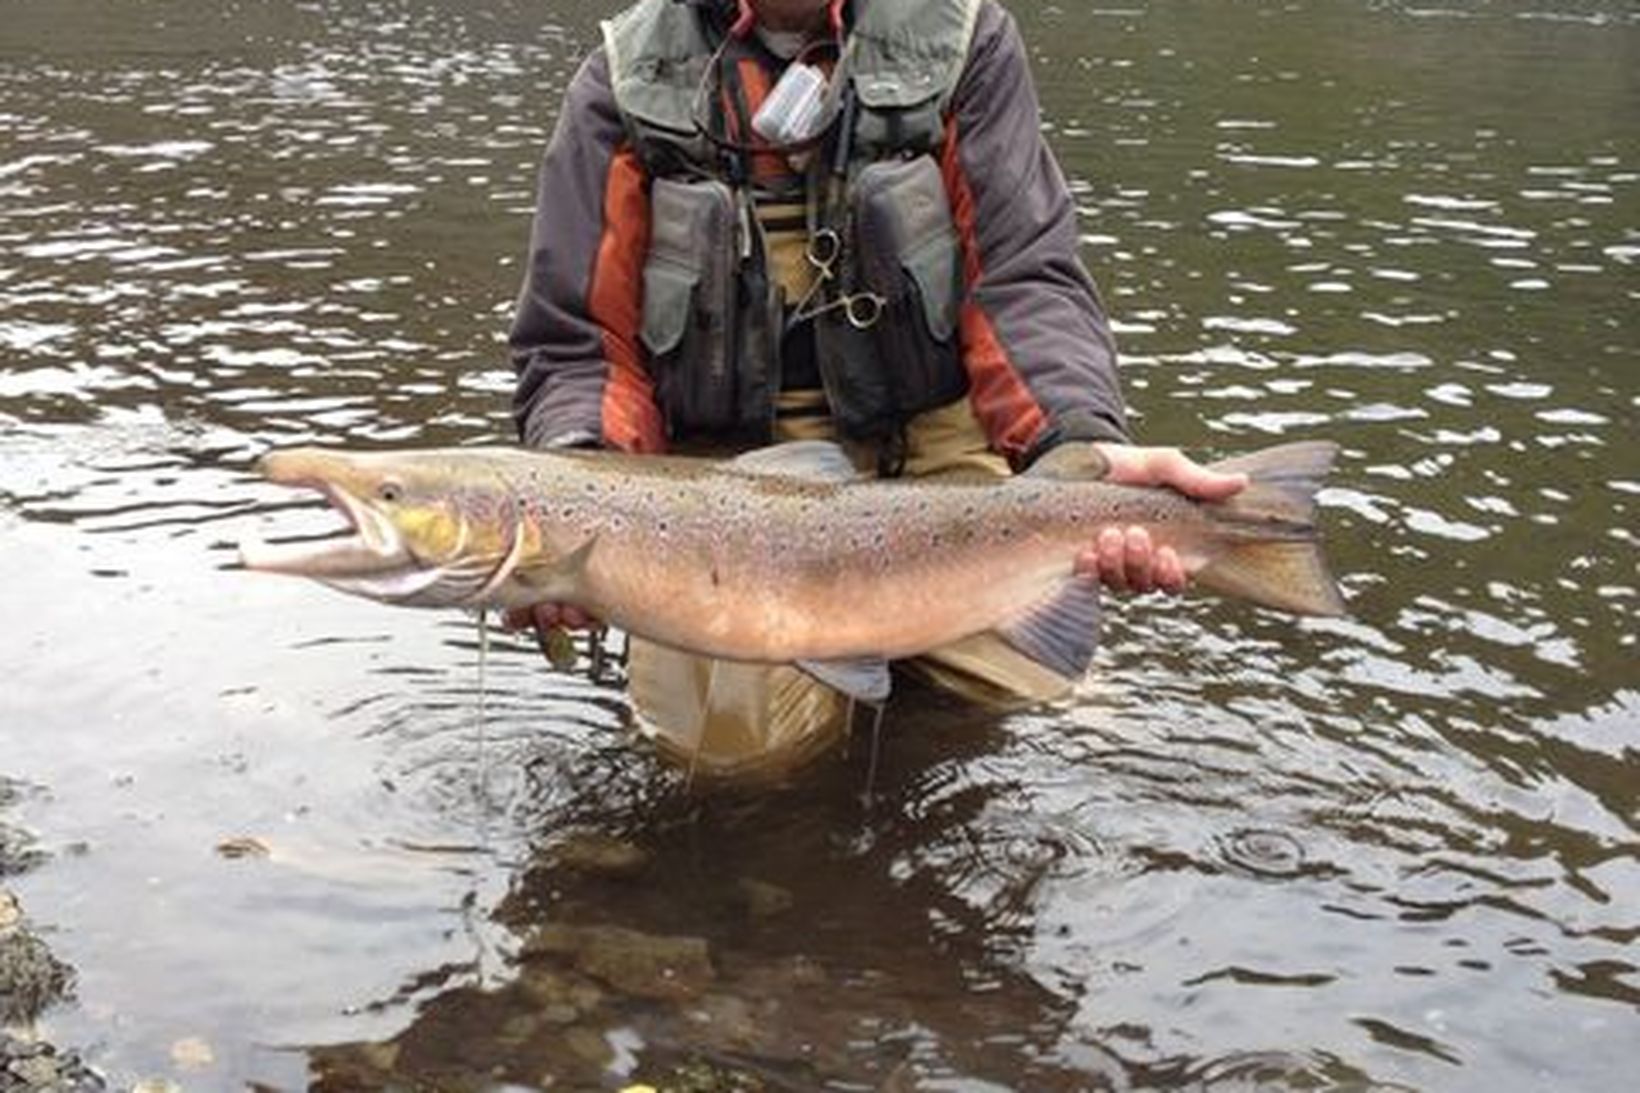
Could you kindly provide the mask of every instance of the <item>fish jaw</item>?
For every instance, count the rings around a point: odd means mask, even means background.
[[[409,571],[423,572],[391,517],[350,490],[336,472],[339,461],[327,453],[303,449],[265,455],[256,467],[271,483],[319,491],[347,522],[351,534],[342,537],[295,543],[269,543],[251,535],[240,543],[240,560],[248,569],[308,577],[335,584],[357,584],[380,580],[386,590],[403,581]]]

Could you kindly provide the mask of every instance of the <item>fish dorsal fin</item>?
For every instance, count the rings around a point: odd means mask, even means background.
[[[869,704],[877,704],[886,701],[892,687],[887,661],[877,657],[862,657],[843,660],[815,661],[797,661],[796,667],[811,677],[858,701]]]
[[[1070,442],[1054,447],[1037,459],[1024,473],[1028,476],[1075,481],[1096,481],[1105,478],[1111,466],[1106,456],[1091,444],[1080,442]]]
[[[1029,607],[996,631],[1002,638],[1021,653],[1057,674],[1071,680],[1078,680],[1085,673],[1097,644],[1100,612],[1100,588],[1096,579],[1084,576],[1069,577],[1047,598]]]
[[[861,476],[842,446],[827,440],[802,440],[782,443],[749,451],[733,459],[729,465],[746,473],[793,478],[826,483],[846,482]]]

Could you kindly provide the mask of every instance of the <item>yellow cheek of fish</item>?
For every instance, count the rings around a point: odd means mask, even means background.
[[[394,521],[401,534],[417,555],[424,558],[447,559],[469,548],[469,533],[464,521],[438,508],[402,509],[394,515]]]

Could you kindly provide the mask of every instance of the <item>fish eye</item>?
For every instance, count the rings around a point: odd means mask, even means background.
[[[399,501],[402,495],[402,488],[399,483],[392,481],[386,481],[379,486],[377,491],[379,499],[385,502],[392,503]]]

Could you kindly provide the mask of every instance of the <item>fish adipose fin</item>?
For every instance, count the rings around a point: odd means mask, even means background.
[[[1299,614],[1337,616],[1346,613],[1344,599],[1321,554],[1315,522],[1315,496],[1340,450],[1334,442],[1316,441],[1281,445],[1212,464],[1214,471],[1247,474],[1249,486],[1222,504],[1210,507],[1214,519],[1233,535],[1229,548],[1195,576],[1197,580],[1218,592],[1245,597],[1263,605]]]
[[[1100,586],[1095,578],[1078,576],[1066,579],[1050,597],[1031,607],[998,629],[997,633],[1010,645],[1026,656],[1059,675],[1072,680],[1080,679],[1087,669],[1097,644],[1100,613]]]
[[[788,442],[752,450],[732,459],[728,465],[747,473],[794,478],[825,483],[838,483],[860,478],[860,473],[841,446],[827,440],[805,440]]]
[[[888,662],[875,656],[843,660],[821,661],[804,660],[796,662],[797,668],[818,681],[858,701],[868,704],[879,704],[886,701],[892,689]]]

